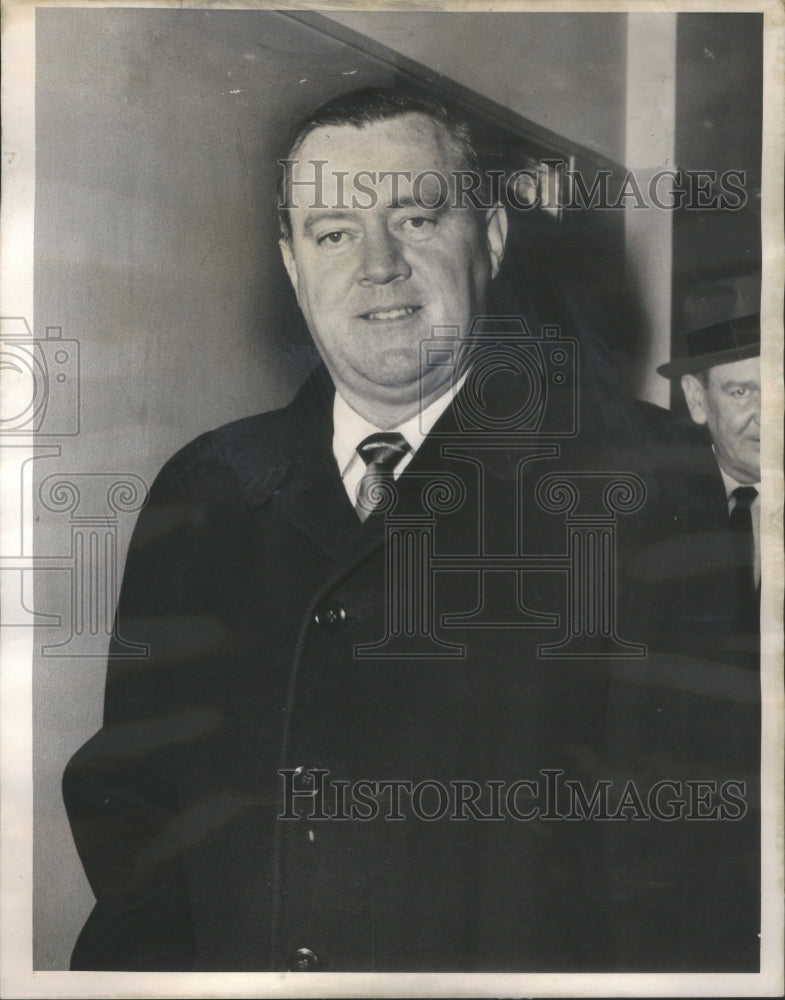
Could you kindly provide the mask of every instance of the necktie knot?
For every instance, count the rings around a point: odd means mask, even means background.
[[[747,532],[752,532],[751,506],[759,494],[754,486],[739,486],[732,491],[731,497],[734,501],[734,506],[730,516],[730,526],[732,531]]]
[[[367,466],[375,466],[379,472],[393,471],[397,464],[411,448],[405,438],[399,432],[381,432],[370,435],[357,446],[356,450]]]
[[[389,485],[394,470],[401,460],[410,450],[410,446],[404,437],[399,432],[380,432],[367,437],[355,449],[367,466],[366,470],[358,486],[356,497],[356,508],[359,518],[364,521],[371,512],[383,506],[388,499]]]

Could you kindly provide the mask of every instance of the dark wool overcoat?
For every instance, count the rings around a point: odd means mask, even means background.
[[[63,781],[66,806],[96,904],[75,948],[72,968],[143,970],[515,971],[752,970],[758,962],[757,678],[740,653],[721,661],[709,638],[730,625],[689,573],[688,543],[704,545],[692,562],[706,568],[725,528],[704,515],[670,459],[683,447],[634,407],[576,421],[577,438],[557,437],[570,416],[567,397],[548,415],[523,415],[539,433],[505,434],[505,408],[521,389],[502,377],[478,404],[496,415],[485,425],[451,405],[395,485],[390,507],[360,522],[345,493],[332,453],[332,385],[319,367],[287,408],[234,423],[197,438],[164,466],[138,522],[129,551],[108,671],[103,729],[72,758]],[[127,655],[129,642],[147,647],[146,656]],[[625,473],[613,496],[606,492],[616,473]]]

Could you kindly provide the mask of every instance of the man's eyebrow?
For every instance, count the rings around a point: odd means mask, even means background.
[[[729,380],[721,383],[721,388],[724,390],[729,389],[740,388],[759,389],[760,387],[759,383],[754,380]]]
[[[438,213],[442,212],[445,208],[446,198],[436,205],[430,206],[425,204],[420,200],[415,199],[412,195],[403,195],[385,205],[385,209],[394,210],[414,208],[423,211]]]
[[[332,210],[334,211],[313,213],[307,217],[303,225],[303,231],[306,235],[310,235],[316,227],[324,223],[337,222],[344,223],[351,218],[350,214],[345,211]]]

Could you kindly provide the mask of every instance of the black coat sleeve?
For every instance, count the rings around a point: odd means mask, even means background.
[[[204,547],[200,536],[204,513],[189,484],[189,463],[176,457],[164,468],[151,489],[149,501],[138,520],[129,549],[107,671],[103,728],[74,755],[64,773],[63,794],[77,849],[97,902],[78,940],[72,956],[72,969],[159,970],[186,970],[193,967],[190,899],[182,859],[182,821],[176,773],[178,749],[201,724],[196,712],[175,703],[173,677],[185,661],[199,631],[201,594],[196,582],[200,578]],[[129,655],[129,644],[137,644],[136,655]]]

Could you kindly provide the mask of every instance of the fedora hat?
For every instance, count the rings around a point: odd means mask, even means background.
[[[733,361],[742,361],[746,358],[754,358],[760,354],[760,313],[753,313],[748,316],[743,316],[690,331],[687,335],[687,357],[677,358],[658,368],[657,372],[665,378],[675,378],[718,365],[726,365]]]
[[[718,365],[746,359],[760,354],[760,313],[755,313],[691,331],[686,335],[687,357],[675,359],[657,368],[659,374],[667,378],[674,378]]]

